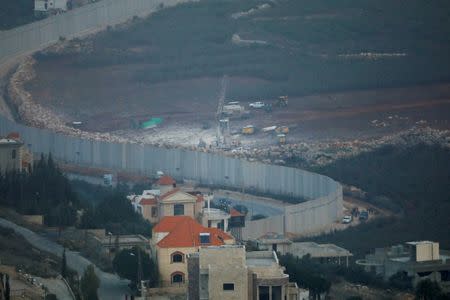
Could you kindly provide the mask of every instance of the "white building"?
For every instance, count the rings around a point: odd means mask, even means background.
[[[35,0],[34,3],[34,10],[37,12],[48,12],[53,10],[54,11],[66,11],[67,9],[67,0]]]

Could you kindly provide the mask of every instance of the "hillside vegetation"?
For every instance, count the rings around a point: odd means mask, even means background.
[[[218,77],[222,75],[259,78],[266,81],[236,90],[231,87],[230,96],[261,94],[266,96],[283,94],[298,95],[321,91],[386,87],[450,80],[450,17],[450,2],[443,0],[430,2],[418,0],[405,1],[373,0],[317,1],[293,0],[269,2],[232,0],[228,1],[204,1],[179,5],[175,7],[161,10],[144,20],[136,20],[130,25],[108,30],[96,36],[90,43],[87,51],[77,54],[57,54],[56,56],[67,55],[71,64],[83,68],[91,68],[121,64],[140,65],[138,70],[133,69],[132,80],[148,83],[203,77]],[[234,14],[255,8],[266,3],[264,8],[233,18]],[[42,60],[54,58],[55,54],[42,54],[35,56]],[[241,40],[258,40],[266,43],[246,43]],[[239,37],[236,44],[231,40],[236,33]]]
[[[450,237],[449,233],[450,223],[450,149],[435,145],[419,145],[412,147],[395,147],[387,146],[374,152],[361,154],[356,157],[337,161],[331,165],[315,169],[342,182],[360,187],[372,195],[381,195],[389,197],[394,204],[400,206],[403,211],[403,216],[386,219],[378,219],[372,222],[328,235],[315,238],[316,241],[335,243],[349,249],[357,254],[364,254],[376,247],[387,246],[407,241],[422,240],[431,240],[440,242],[443,249],[450,249]]]

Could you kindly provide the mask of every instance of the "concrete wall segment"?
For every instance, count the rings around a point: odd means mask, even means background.
[[[306,202],[286,207],[284,215],[276,216],[261,220],[249,222],[244,235],[250,238],[256,238],[268,231],[282,232],[283,230],[302,234],[321,230],[341,217],[342,211],[342,188],[338,183],[328,177],[298,169],[265,164],[215,154],[176,149],[166,149],[137,144],[126,144],[84,139],[52,132],[46,129],[31,128],[11,121],[0,115],[0,134],[4,135],[12,131],[18,131],[34,153],[52,153],[56,159],[66,162],[89,166],[122,169],[149,175],[161,170],[178,179],[190,179],[202,184],[223,186],[250,190],[254,189],[260,192],[311,199]],[[152,13],[162,1],[165,7],[188,1],[180,0],[103,0],[71,11],[0,33],[0,64],[11,58],[43,48],[58,40],[60,36],[69,37],[80,36],[89,32],[101,29],[108,25],[118,24],[134,16],[140,16]]]

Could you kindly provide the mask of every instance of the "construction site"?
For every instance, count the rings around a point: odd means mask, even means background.
[[[5,96],[20,122],[42,128],[47,128],[72,135],[108,141],[134,142],[159,146],[195,149],[211,152],[224,152],[234,155],[258,159],[283,160],[292,156],[298,156],[310,162],[321,164],[324,155],[332,160],[346,155],[353,155],[405,136],[416,136],[411,140],[436,139],[445,146],[448,142],[448,116],[450,112],[450,86],[446,84],[378,90],[352,91],[330,94],[321,94],[299,97],[285,95],[266,97],[231,98],[227,96],[245,85],[260,85],[262,80],[225,76],[218,78],[207,78],[173,81],[146,86],[127,80],[128,64],[122,67],[76,70],[58,60],[37,62],[30,57],[18,67],[16,71],[3,79]],[[75,73],[76,81],[63,77],[64,73]]]
[[[103,141],[136,143],[221,153],[279,164],[294,157],[312,164],[322,164],[388,143],[407,140],[417,142],[432,139],[447,146],[449,137],[450,85],[442,79],[448,70],[432,44],[427,44],[437,61],[427,61],[433,72],[411,72],[415,76],[405,79],[406,67],[416,68],[421,63],[402,40],[397,47],[406,51],[393,51],[382,46],[398,42],[398,36],[386,36],[380,45],[369,36],[361,35],[357,46],[339,26],[333,34],[342,37],[338,47],[327,38],[314,40],[314,35],[299,29],[299,36],[292,36],[274,25],[276,19],[290,28],[305,28],[320,36],[330,23],[345,26],[356,23],[368,27],[360,12],[367,9],[363,4],[337,5],[334,9],[318,6],[308,13],[298,10],[298,3],[291,1],[280,5],[262,3],[250,9],[238,1],[232,1],[222,6],[205,3],[179,5],[177,9],[168,8],[155,12],[154,17],[142,18],[146,2],[142,2],[131,20],[125,13],[118,13],[114,20],[104,20],[96,26],[78,24],[63,30],[45,31],[24,36],[19,31],[16,40],[5,42],[4,57],[30,47],[39,51],[17,63],[2,66],[1,91],[2,113],[10,119],[29,126],[48,129],[73,136]],[[31,36],[52,34],[52,44],[47,40],[37,46],[24,44],[32,41]],[[385,12],[386,17],[398,21],[397,6]],[[413,20],[406,18],[399,29],[400,37]],[[368,53],[357,49],[382,49]],[[396,71],[392,72],[392,64],[400,64]],[[80,13],[88,12],[90,8],[82,7]],[[180,26],[168,27],[175,20]],[[183,54],[176,50],[183,44]],[[192,23],[193,14],[198,22]],[[370,15],[377,13],[368,9]]]

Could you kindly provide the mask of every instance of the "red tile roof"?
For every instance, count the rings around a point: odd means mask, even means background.
[[[165,176],[160,177],[156,183],[158,185],[172,185],[176,183],[176,181],[171,177],[167,175],[163,175]]]
[[[162,248],[198,247],[199,246],[206,245],[210,246],[212,245],[216,246],[223,245],[225,240],[229,240],[233,239],[230,235],[216,228],[208,228],[204,227],[189,216],[165,216],[153,229],[154,232],[169,232],[169,234],[156,244]],[[210,243],[206,244],[200,244],[200,238],[199,240],[200,233],[210,233]]]
[[[142,198],[139,203],[141,205],[156,205],[157,203],[156,199],[154,198]]]
[[[8,139],[19,140],[20,138],[20,134],[17,132],[12,132],[8,133],[7,137]]]
[[[239,217],[246,216],[237,210],[233,208],[230,208],[230,216],[233,217]]]

